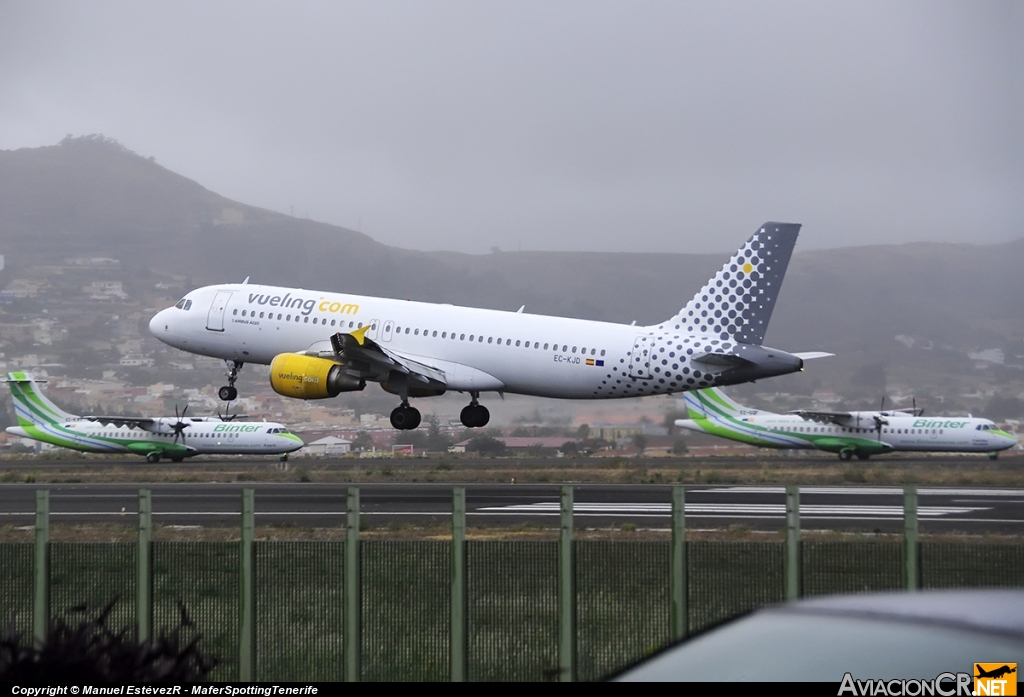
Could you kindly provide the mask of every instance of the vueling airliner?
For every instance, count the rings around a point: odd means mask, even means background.
[[[153,418],[86,416],[76,416],[62,410],[41,393],[32,375],[24,372],[7,373],[19,426],[5,429],[11,434],[78,451],[94,453],[131,453],[144,456],[153,464],[164,458],[176,462],[201,454],[275,454],[285,456],[305,445],[302,440],[278,423],[228,420],[205,417],[171,417]]]
[[[225,359],[229,384],[220,389],[221,400],[232,400],[238,395],[233,383],[244,362],[270,364],[270,386],[281,395],[314,400],[363,389],[372,380],[401,399],[391,416],[391,424],[400,430],[417,428],[421,414],[408,403],[409,398],[439,395],[451,389],[471,396],[460,417],[466,427],[486,426],[490,413],[478,400],[483,391],[573,399],[602,399],[676,393],[708,386],[732,384],[800,371],[805,359],[829,354],[793,354],[761,346],[800,228],[799,224],[765,223],[674,317],[652,326],[637,326],[545,316],[435,304],[244,283],[208,286],[190,292],[173,307],[161,311],[149,322],[152,333],[161,341],[188,352]]]
[[[842,412],[802,410],[781,414],[744,407],[728,397],[719,389],[709,388],[685,394],[689,419],[674,421],[677,426],[761,447],[788,449],[817,449],[838,454],[841,459],[850,460],[854,454],[863,461],[873,455],[899,451],[923,451],[988,453],[991,459],[996,459],[999,452],[1018,444],[1013,436],[999,429],[991,420],[971,417],[925,417],[920,410],[860,411]]]

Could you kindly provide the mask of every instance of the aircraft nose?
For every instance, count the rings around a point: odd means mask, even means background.
[[[157,338],[165,341],[165,337],[171,332],[171,312],[168,308],[156,313],[149,323],[150,332]]]

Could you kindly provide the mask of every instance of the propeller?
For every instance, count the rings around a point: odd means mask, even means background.
[[[877,439],[880,441],[883,426],[889,423],[884,417],[883,419],[885,397],[883,396],[881,401],[879,414],[873,416],[877,433]]]
[[[185,436],[184,429],[188,428],[191,425],[183,422],[183,420],[187,411],[188,405],[184,407],[179,416],[177,404],[175,405],[176,419],[176,423],[172,424],[171,427],[174,433],[174,443],[177,444],[179,435],[182,440],[182,444],[185,444]]]

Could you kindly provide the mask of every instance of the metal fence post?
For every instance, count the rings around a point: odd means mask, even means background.
[[[349,682],[358,682],[360,678],[360,654],[361,650],[360,621],[360,560],[359,537],[359,487],[349,487],[347,491],[346,510],[346,539],[344,551],[344,631],[343,635],[344,667],[344,679]]]
[[[254,681],[256,664],[255,620],[255,571],[254,548],[254,489],[243,489],[242,494],[239,595],[240,601],[239,626],[239,681]]]
[[[558,644],[559,680],[565,682],[575,681],[575,611],[573,541],[573,486],[562,486],[560,498],[560,534],[558,554]]]
[[[136,592],[137,638],[140,643],[150,642],[152,638],[152,581],[151,524],[152,506],[151,491],[147,489],[139,489],[138,510],[137,572],[136,581]]]
[[[467,598],[466,587],[467,579],[465,538],[466,532],[466,491],[464,487],[454,487],[453,492],[451,568],[451,633],[450,637],[451,677],[452,682],[463,682],[467,680],[467,627],[466,606]]]
[[[800,500],[799,485],[787,485],[785,490],[786,494],[786,521],[785,564],[785,596],[787,600],[793,600],[799,598],[801,593],[801,561],[800,538]]]
[[[33,636],[37,646],[43,646],[47,640],[50,616],[49,599],[49,490],[36,490],[35,520],[34,573]]]
[[[688,633],[687,592],[687,574],[685,532],[685,501],[683,486],[673,486],[672,491],[672,530],[670,560],[670,585],[671,607],[670,628],[672,640],[677,641],[684,639]]]
[[[905,485],[904,490],[904,543],[903,547],[904,557],[904,584],[907,591],[915,591],[920,588],[919,565],[918,513],[917,487],[913,485]]]

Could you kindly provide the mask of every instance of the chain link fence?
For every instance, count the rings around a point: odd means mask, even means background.
[[[148,515],[140,515],[140,543],[49,542],[44,495],[35,543],[0,543],[0,621],[16,633],[41,635],[48,618],[92,618],[109,605],[108,626],[115,631],[140,627],[151,617],[152,634],[180,631],[184,642],[198,637],[200,651],[221,660],[209,678],[220,681],[448,680],[460,664],[469,680],[483,681],[597,680],[666,646],[684,619],[690,635],[797,592],[804,596],[922,588],[1012,587],[1024,585],[1024,547],[1015,544],[918,542],[915,523],[903,541],[766,541],[683,541],[682,517],[675,518],[673,541],[573,541],[570,526],[558,541],[434,541],[358,540],[358,516],[350,519],[349,541],[252,541],[252,506],[244,517],[242,542],[150,542]],[[454,572],[456,550],[465,555],[464,574]],[[571,593],[569,604],[559,605],[559,588]],[[359,617],[345,617],[346,597]]]

